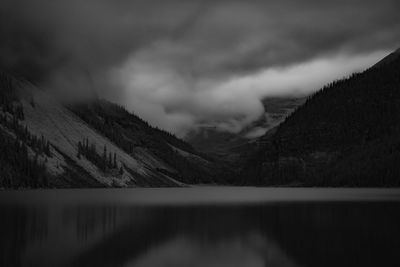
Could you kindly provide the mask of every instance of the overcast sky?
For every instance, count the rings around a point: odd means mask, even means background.
[[[44,87],[68,93],[79,98],[94,87],[104,97],[124,105],[151,123],[180,135],[201,125],[214,125],[223,130],[236,131],[262,114],[260,99],[267,96],[295,95],[313,92],[332,80],[366,68],[400,46],[400,0],[242,0],[118,0],[0,0],[0,68],[23,76]]]

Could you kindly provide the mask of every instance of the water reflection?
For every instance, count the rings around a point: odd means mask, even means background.
[[[398,215],[400,206],[397,202],[343,202],[300,202],[214,205],[172,206],[156,205],[148,206],[122,205],[115,204],[49,205],[38,206],[5,204],[0,205],[0,266],[133,266],[137,267],[196,266],[244,266],[248,267],[269,266],[275,267],[308,266],[396,266],[397,254],[400,247],[400,219]]]
[[[225,240],[216,240],[215,243],[198,242],[198,240],[192,239],[185,237],[177,237],[153,248],[139,257],[124,265],[124,266],[141,267],[145,267],[152,266],[156,267],[175,266],[179,267],[188,266],[232,267],[239,266],[259,267],[266,266],[295,266],[279,248],[276,244],[270,242],[263,237],[261,233],[254,232],[245,234],[241,237],[232,237]]]

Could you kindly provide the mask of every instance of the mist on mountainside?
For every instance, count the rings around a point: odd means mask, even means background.
[[[124,106],[151,124],[183,137],[188,133],[202,129],[205,124],[227,133],[238,133],[259,119],[264,112],[262,100],[267,97],[295,96],[299,94],[309,94],[331,81],[364,69],[376,62],[400,43],[398,17],[399,1],[385,0],[376,5],[376,1],[344,1],[324,2],[313,0],[302,3],[289,0],[279,1],[178,1],[144,1],[72,0],[67,2],[60,0],[51,1],[3,0],[0,4],[0,35],[3,41],[0,45],[0,69],[51,91],[65,102],[77,102],[98,96]]]

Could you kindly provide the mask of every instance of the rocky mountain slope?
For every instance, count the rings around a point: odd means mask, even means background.
[[[57,187],[162,186],[182,186],[195,183],[211,183],[217,181],[218,170],[214,162],[196,151],[189,145],[170,134],[150,126],[139,118],[120,107],[106,101],[94,100],[89,103],[64,106],[49,94],[26,81],[12,77],[5,73],[0,73],[0,135],[2,146],[0,160],[0,187]],[[18,165],[23,162],[23,169]]]
[[[373,67],[359,74],[355,74],[348,78],[333,82],[307,99],[304,105],[299,108],[271,133],[267,133],[260,140],[261,146],[248,160],[242,172],[243,181],[248,184],[268,185],[275,184],[289,184],[329,186],[400,186],[400,58],[398,53],[393,53]]]

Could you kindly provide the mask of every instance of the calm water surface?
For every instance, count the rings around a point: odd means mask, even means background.
[[[319,266],[400,266],[400,189],[306,189],[212,188],[202,187],[198,188],[170,189],[62,190],[0,192],[0,266],[79,266],[198,267]]]

